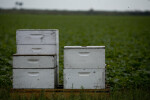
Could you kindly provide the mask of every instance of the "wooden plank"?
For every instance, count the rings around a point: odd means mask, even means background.
[[[33,96],[39,97],[40,95],[41,97],[41,94],[48,98],[50,98],[54,96],[62,96],[67,98],[73,95],[76,96],[80,96],[81,94],[87,96],[105,96],[103,95],[109,96],[110,89],[108,88],[106,89],[12,89],[11,92],[11,96],[14,98],[18,96],[21,96],[29,98]]]
[[[80,91],[87,92],[109,92],[110,89],[108,88],[106,89],[13,89],[10,91],[15,92],[42,92],[40,91],[49,92],[82,92]]]

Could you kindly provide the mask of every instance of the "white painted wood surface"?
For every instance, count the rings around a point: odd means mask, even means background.
[[[105,68],[105,46],[89,46],[85,47],[77,46],[65,46],[64,49],[64,68]]]
[[[47,89],[51,89],[55,88],[56,80],[55,80],[56,78],[55,69],[13,69],[13,88],[16,89],[25,89],[29,88],[30,89],[45,89],[43,88]]]
[[[105,69],[64,69],[63,76],[64,74],[64,89],[83,89],[81,88],[88,89],[104,89],[105,87]]]
[[[52,54],[56,55],[56,51],[57,53],[56,49],[56,45],[17,45],[17,54]]]
[[[56,55],[55,58],[56,58],[55,60],[55,64],[57,68],[56,67],[57,79],[57,83],[55,84],[59,84],[59,30],[57,29],[19,29],[18,31],[17,29],[16,36],[17,50],[17,54],[26,55],[31,55],[29,54],[33,55],[37,54],[38,55],[46,54],[51,55]]]
[[[13,68],[55,68],[56,66],[55,60],[56,60],[54,56],[38,56],[34,55],[36,56],[13,56]]]
[[[56,44],[56,38],[58,34],[58,30],[56,29],[45,29],[41,30],[33,29],[27,29],[25,30],[17,30],[16,35],[16,40],[17,44]]]

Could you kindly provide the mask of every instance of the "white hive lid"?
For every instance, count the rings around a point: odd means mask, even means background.
[[[105,46],[64,46],[64,49],[105,49]]]
[[[58,31],[58,29],[19,29],[16,31]]]

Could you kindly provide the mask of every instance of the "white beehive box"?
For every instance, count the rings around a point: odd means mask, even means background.
[[[64,89],[82,89],[80,88],[89,89],[104,89],[105,87],[105,69],[64,69],[64,73],[63,71],[64,77]]]
[[[56,45],[17,45],[17,54],[51,54],[56,55],[57,54]]]
[[[64,68],[105,68],[105,46],[65,46],[64,49]]]
[[[14,55],[13,58],[13,68],[55,68],[56,67],[55,60],[55,56],[43,55]]]
[[[27,88],[25,89],[29,88],[36,89],[41,88],[39,89],[43,88],[42,89],[44,88],[47,89],[51,89],[55,88],[56,79],[55,76],[56,78],[55,71],[57,70],[53,69],[13,69],[13,88],[16,89],[22,89]]]
[[[43,45],[48,44],[57,44],[58,30],[56,29],[20,29],[22,30],[17,30],[16,34],[16,38],[17,44],[45,44]]]

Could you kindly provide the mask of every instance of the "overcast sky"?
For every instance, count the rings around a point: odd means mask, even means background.
[[[15,8],[15,3],[16,1],[20,1],[24,3],[23,4],[22,8],[25,9],[48,9],[55,10],[53,9],[60,10],[88,10],[92,8],[92,9],[97,10],[101,10],[114,11],[112,10],[124,11],[128,10],[129,11],[139,10],[143,11],[148,10],[150,11],[150,0],[0,0],[0,8]]]

